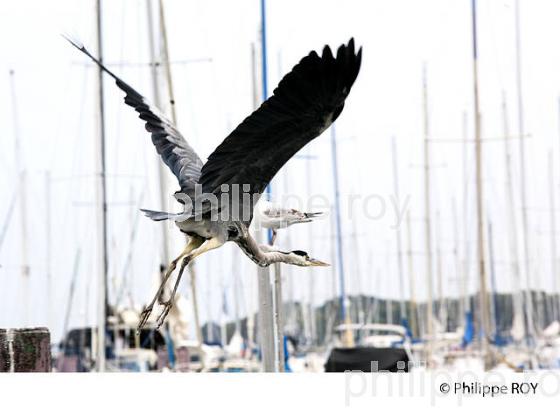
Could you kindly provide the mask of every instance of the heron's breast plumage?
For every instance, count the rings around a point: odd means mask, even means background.
[[[206,220],[197,221],[193,219],[189,219],[182,221],[177,221],[176,224],[179,229],[187,235],[194,234],[203,238],[208,239],[219,237],[223,237],[227,241],[227,233],[223,226],[218,223],[214,221]]]

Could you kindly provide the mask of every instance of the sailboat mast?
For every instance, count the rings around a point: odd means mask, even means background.
[[[283,371],[283,367],[284,363],[281,359],[283,343],[281,343],[282,331],[277,320],[279,316],[278,311],[281,307],[281,301],[275,300],[275,296],[281,295],[280,291],[277,287],[282,285],[279,279],[280,272],[275,269],[274,276],[274,283],[275,287],[272,286],[269,267],[265,268],[257,268],[258,282],[259,314],[259,330],[262,355],[263,369],[266,372]],[[266,24],[266,0],[260,0],[260,24],[261,68],[261,84],[262,102],[268,97],[268,78],[267,55]],[[271,191],[271,183],[269,183],[266,189],[266,194],[270,199]],[[268,243],[271,243],[272,237],[272,233],[270,229],[268,232]],[[254,77],[254,86],[256,89],[256,74]]]
[[[62,335],[67,338],[68,327],[69,329],[70,316],[72,311],[73,303],[78,272],[79,272],[79,267],[81,252],[81,248],[77,248],[75,253],[72,274],[72,278],[70,284],[69,292],[65,316],[63,324],[63,330]]]
[[[497,340],[499,336],[499,328],[498,299],[497,301],[498,295],[496,277],[494,252],[492,223],[488,220],[488,246],[490,269],[491,294],[492,298],[492,303],[491,308],[492,312],[491,316],[493,320],[494,334],[494,339]],[[488,332],[490,335],[490,328]]]
[[[52,236],[51,232],[52,230],[51,207],[51,180],[50,171],[45,171],[45,210],[46,214],[45,217],[46,227],[45,231],[46,251],[46,277],[47,281],[46,288],[46,318],[48,326],[53,326],[52,320],[53,318],[53,307],[52,292],[53,288],[52,271],[52,249],[51,240]]]
[[[463,227],[464,252],[463,257],[461,273],[461,280],[463,292],[462,294],[464,310],[462,314],[461,323],[466,323],[466,312],[471,312],[471,302],[469,292],[468,280],[470,264],[470,253],[469,228],[470,226],[468,216],[469,203],[468,199],[469,187],[468,162],[467,147],[469,143],[468,126],[468,119],[467,112],[463,112],[463,150],[462,154],[463,170],[463,192],[462,196],[463,206],[463,217],[462,221]]]
[[[443,327],[443,330],[446,332],[447,328],[446,321],[447,323],[446,314],[446,301],[444,296],[443,287],[443,276],[442,253],[441,244],[442,240],[441,231],[441,215],[438,208],[436,211],[435,237],[436,247],[436,264],[437,286],[437,291],[438,309],[437,316],[438,320]]]
[[[98,279],[98,301],[97,305],[98,311],[97,317],[98,321],[97,334],[97,353],[96,368],[98,372],[104,372],[106,368],[106,363],[105,350],[106,346],[105,337],[107,329],[108,297],[108,259],[107,236],[107,203],[106,196],[107,192],[106,185],[105,130],[104,93],[103,72],[100,65],[98,68],[98,102],[99,130],[98,147],[97,152],[99,156],[98,169],[97,175],[99,176],[97,186],[98,218],[98,226],[99,230],[98,239],[98,252],[99,262],[97,266],[99,270]],[[97,34],[97,46],[99,63],[103,62],[102,14],[102,7],[101,0],[96,0]]]
[[[429,129],[428,104],[428,95],[426,66],[424,64],[422,73],[423,107],[424,133],[424,140],[423,144],[424,154],[424,203],[425,240],[426,275],[427,295],[427,335],[428,341],[427,362],[430,363],[433,351],[434,334],[433,323],[433,296],[432,259],[431,217],[431,208],[430,169]]]
[[[337,268],[339,275],[340,299],[339,301],[341,318],[346,325],[350,325],[351,321],[350,316],[350,312],[347,305],[347,301],[346,286],[344,270],[342,231],[340,212],[340,194],[339,185],[338,162],[338,157],[336,141],[336,129],[335,124],[331,124],[331,152],[333,167],[333,179],[335,199],[334,208],[335,206],[336,247],[337,255]],[[344,334],[344,345],[350,348],[353,344],[353,335],[351,330],[347,328]]]
[[[265,101],[268,97],[268,66],[267,43],[266,9],[266,0],[260,0],[260,21],[261,25],[260,30],[261,62],[261,83],[262,101]],[[266,196],[268,200],[272,200],[272,180],[266,187]],[[272,244],[272,231],[270,228],[267,233],[268,244]]]
[[[517,221],[515,217],[514,207],[513,186],[513,175],[511,146],[510,139],[510,132],[507,108],[507,102],[505,92],[502,92],[502,105],[503,125],[506,180],[508,217],[509,234],[510,240],[510,250],[511,264],[514,277],[513,284],[513,290],[514,294],[513,299],[514,315],[521,319],[523,316],[523,306],[521,286],[521,271],[519,261],[519,257],[517,229]]]
[[[401,322],[406,316],[404,289],[404,280],[403,257],[400,228],[395,228],[395,235],[397,250],[397,261],[399,280],[400,294],[399,315]],[[398,173],[397,150],[395,137],[393,136],[391,140],[392,152],[393,178],[393,182],[395,201],[400,205],[399,178]]]
[[[314,301],[315,303],[315,270],[312,269],[309,273],[308,293],[309,291],[308,310],[309,336],[310,343],[312,346],[318,341],[316,329]],[[305,160],[306,184],[306,190],[308,195],[311,195],[312,186],[311,177],[312,173],[311,162],[311,150],[308,146],[307,151],[307,157]],[[311,254],[315,254],[312,244],[313,244],[314,236],[313,224],[309,224],[308,228],[308,241],[309,251]]]
[[[14,211],[16,203],[18,199],[18,194],[19,194],[18,190],[16,190],[9,205],[4,221],[0,229],[0,252],[6,236],[6,234],[10,224],[10,222],[12,219],[12,215]]]
[[[159,0],[159,6],[160,28],[162,36],[162,60],[163,60],[166,72],[166,78],[168,89],[168,94],[170,106],[171,114],[171,118],[176,127],[178,118],[177,120],[175,101],[173,82],[172,78],[171,67],[169,57],[169,50],[167,32],[166,27],[165,14],[162,0]]]
[[[393,301],[389,295],[390,293],[390,285],[387,281],[385,284],[387,286],[386,291],[387,289],[385,300],[384,298],[385,306],[385,312],[386,314],[385,323],[389,324],[393,324]],[[385,265],[387,267],[391,266],[391,252],[389,251],[391,248],[391,244],[388,239],[386,242],[386,247],[387,251],[385,257],[386,258]]]
[[[420,331],[420,326],[416,323],[417,313],[416,289],[413,252],[412,247],[412,230],[410,218],[410,211],[407,211],[406,217],[407,233],[407,254],[408,266],[410,285],[410,324],[413,334],[419,335]]]
[[[156,34],[153,21],[152,0],[146,0],[148,31],[148,39],[150,58],[150,62],[152,82],[152,89],[153,101],[156,107],[162,109],[160,92],[158,82],[158,60],[156,56],[156,51],[155,42]],[[162,211],[167,211],[166,194],[166,181],[164,163],[158,159],[158,170],[160,205]],[[169,261],[169,236],[167,232],[167,224],[161,223],[162,235],[161,261],[160,265],[165,266]],[[163,276],[163,269],[161,273]]]
[[[234,305],[235,325],[235,329],[234,333],[241,334],[241,321],[239,305],[241,297],[240,286],[241,288],[241,272],[240,270],[241,264],[238,257],[240,255],[235,251],[232,256],[232,260],[233,282],[233,297]]]
[[[355,286],[359,291],[357,295],[356,306],[356,318],[355,323],[364,323],[365,318],[364,301],[362,290],[362,282],[360,266],[360,243],[358,239],[358,233],[356,217],[351,219],[352,228],[351,241],[351,245],[354,250],[353,276],[355,274],[355,278],[353,282]]]
[[[456,272],[458,303],[458,317],[457,324],[462,325],[465,329],[465,320],[466,306],[465,302],[466,296],[466,290],[464,278],[464,273],[460,259],[459,246],[459,235],[458,231],[459,227],[457,208],[455,197],[453,197],[452,200],[453,233],[454,248],[453,252],[455,260]]]
[[[251,70],[253,110],[257,108],[260,100],[258,93],[256,65],[256,53],[255,44],[251,42]],[[258,339],[255,339],[255,315],[252,310],[248,308],[247,311],[247,336],[250,344],[254,342],[258,342]],[[257,291],[259,295],[259,307],[260,305],[260,284],[265,281],[260,279],[261,273],[261,269],[257,268],[258,287],[259,286]],[[255,235],[256,239],[260,242],[261,238],[260,230],[256,230]],[[251,291],[247,301],[251,301],[253,295]],[[253,286],[249,286],[252,292],[254,288]],[[249,283],[252,285],[254,281],[250,280]],[[258,313],[259,320],[261,315]]]
[[[557,294],[556,296],[557,314],[558,312],[557,320],[560,321],[560,272],[556,268],[553,273],[554,277],[554,279],[558,284],[559,287],[556,290]],[[560,97],[558,100],[558,116],[559,132],[560,130]],[[551,186],[551,195],[553,191]]]
[[[522,229],[523,244],[525,260],[526,296],[526,300],[525,304],[527,320],[527,335],[533,335],[535,330],[533,314],[533,305],[530,280],[530,260],[529,249],[528,226],[528,210],[527,206],[525,162],[524,115],[522,82],[521,63],[520,25],[519,0],[515,0],[515,37],[516,59],[516,79],[517,97],[518,123],[520,167],[520,182]]]
[[[15,139],[15,157],[18,175],[19,185],[19,197],[21,232],[21,280],[23,315],[23,324],[29,325],[29,294],[30,268],[28,260],[28,251],[27,208],[27,173],[22,155],[22,148],[18,114],[18,109],[15,86],[14,71],[10,70],[11,101],[13,116],[13,123]]]
[[[551,313],[552,315],[551,320],[558,320],[558,296],[557,259],[556,229],[555,202],[554,198],[556,191],[554,181],[554,177],[553,154],[551,149],[548,154],[549,180],[549,197],[550,217],[549,221],[550,229],[551,267],[553,286],[551,301]]]
[[[476,160],[475,164],[476,176],[476,190],[477,194],[476,201],[477,229],[477,258],[479,266],[479,286],[480,323],[482,334],[482,347],[485,360],[485,366],[488,366],[489,354],[488,338],[490,328],[489,319],[488,300],[486,274],[484,225],[482,166],[482,150],[480,120],[479,94],[478,83],[478,55],[477,32],[476,0],[472,0],[472,10],[473,78],[474,106],[475,142],[475,150]]]

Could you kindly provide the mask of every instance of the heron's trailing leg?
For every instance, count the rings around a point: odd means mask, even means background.
[[[187,255],[183,260],[173,289],[171,295],[167,301],[160,301],[159,304],[163,306],[163,310],[158,317],[156,326],[156,330],[160,328],[169,312],[172,306],[177,289],[183,274],[184,270],[190,261],[192,259]]]
[[[272,231],[271,244],[272,245],[274,245],[276,238],[277,234],[277,230],[273,228],[270,230]]]
[[[161,297],[164,293],[166,284],[170,277],[172,273],[175,269],[178,261],[185,257],[195,249],[201,246],[204,241],[204,239],[197,237],[191,237],[191,238],[186,246],[179,256],[171,262],[163,276],[161,283],[153,299],[149,305],[145,307],[141,314],[139,323],[136,331],[140,331],[146,323],[153,309],[153,307],[156,301],[160,300],[161,304]]]
[[[156,328],[159,329],[162,325],[172,306],[174,301],[176,292],[178,288],[184,270],[191,261],[203,253],[222,246],[225,242],[217,238],[213,238],[206,241],[201,245],[192,250],[183,260],[172,292],[168,300],[164,302],[160,302],[164,307],[157,320]]]

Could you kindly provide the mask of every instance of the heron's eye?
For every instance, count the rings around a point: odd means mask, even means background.
[[[234,238],[238,236],[239,234],[239,232],[237,228],[233,226],[229,226],[227,230],[228,234],[228,235],[230,238]]]

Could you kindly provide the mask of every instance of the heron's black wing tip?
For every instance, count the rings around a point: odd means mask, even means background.
[[[82,42],[75,36],[68,33],[61,33],[60,35],[66,40],[73,46],[93,60],[96,63],[101,66],[102,69],[107,72],[114,77],[114,75],[102,65],[100,61],[92,55]]]
[[[362,51],[363,46],[359,46],[356,53],[355,39],[353,38],[355,37],[351,37],[347,44],[345,44],[341,45],[341,48],[345,48],[345,49],[349,50],[349,54],[357,59],[361,59]]]
[[[83,51],[85,50],[85,46],[82,42],[72,35],[68,33],[60,33],[61,37],[62,37],[75,47],[80,50]]]
[[[354,39],[355,38],[351,37],[348,43],[348,46],[347,46],[350,51],[351,54],[354,54],[355,44]]]
[[[322,52],[322,58],[324,59],[333,60],[334,58],[332,51],[329,45],[325,45]]]

